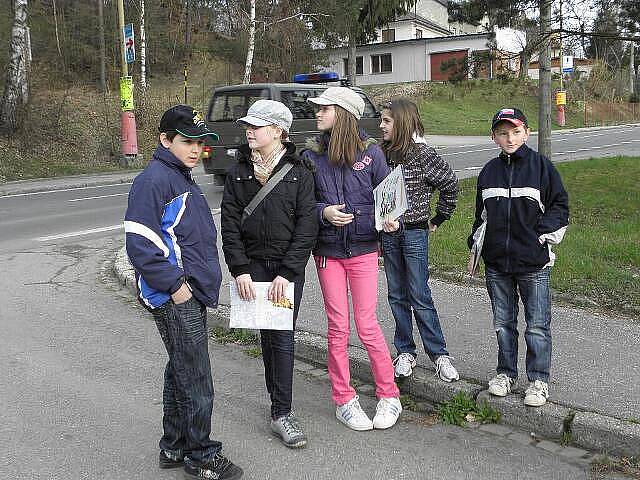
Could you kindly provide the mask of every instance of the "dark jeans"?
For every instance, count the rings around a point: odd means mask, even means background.
[[[525,338],[527,346],[526,361],[526,370],[529,381],[541,380],[548,383],[551,359],[552,343],[550,329],[551,305],[549,284],[550,268],[546,268],[530,273],[512,274],[504,273],[487,266],[485,269],[487,289],[491,300],[494,318],[493,320],[498,342],[498,359],[497,374],[503,373],[514,379],[518,377],[517,363],[518,355],[518,332],[517,325],[519,292],[523,303],[526,323]]]
[[[186,302],[176,305],[171,300],[153,311],[154,319],[167,351],[169,359],[165,368],[163,398],[163,427],[164,433],[159,443],[160,448],[179,456],[187,456],[197,464],[205,463],[222,449],[221,443],[210,439],[214,392],[208,350],[208,336],[206,324],[206,307],[193,297]]]
[[[383,234],[384,268],[388,286],[388,299],[396,324],[394,343],[398,353],[409,353],[416,357],[416,347],[413,337],[412,309],[427,356],[433,361],[439,356],[448,355],[446,344],[428,282],[429,275],[428,256],[428,232],[424,229],[410,229],[398,234]]]
[[[294,358],[294,331],[260,330],[261,346],[265,372],[265,381],[271,402],[271,415],[273,419],[286,415],[291,411]],[[277,276],[279,262],[269,261],[251,261],[250,272],[253,282],[270,282]],[[304,283],[304,275],[294,279],[294,330],[299,309]]]

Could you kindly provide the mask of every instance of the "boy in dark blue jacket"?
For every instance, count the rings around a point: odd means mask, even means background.
[[[501,154],[486,164],[478,176],[475,219],[468,243],[471,253],[468,269],[472,275],[480,253],[485,264],[486,283],[492,306],[498,345],[497,376],[489,381],[489,393],[498,396],[506,396],[517,381],[518,337],[517,323],[519,294],[524,307],[526,325],[525,336],[527,346],[526,367],[529,385],[525,393],[524,403],[528,406],[543,406],[547,401],[552,342],[550,330],[551,310],[549,283],[550,270],[555,258],[550,246],[561,242],[568,224],[568,197],[558,172],[549,160],[528,147],[525,143],[530,133],[525,115],[517,108],[503,108],[492,119],[492,138],[502,150]]]
[[[208,349],[208,337],[206,323],[206,307],[217,307],[221,273],[216,243],[217,234],[209,206],[199,187],[192,179],[191,170],[199,161],[206,136],[218,137],[209,130],[198,112],[186,105],[177,105],[164,112],[160,124],[159,144],[150,163],[134,181],[130,191],[125,219],[126,245],[127,253],[135,270],[139,300],[153,315],[169,357],[164,374],[163,407],[163,436],[159,443],[159,468],[183,467],[188,478],[239,479],[243,471],[223,456],[221,443],[210,439],[214,391]]]

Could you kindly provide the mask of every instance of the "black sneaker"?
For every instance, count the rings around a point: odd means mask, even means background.
[[[220,453],[218,453],[208,462],[199,466],[194,465],[188,458],[184,463],[184,470],[187,478],[222,480],[236,480],[241,478],[243,474],[243,470],[234,464]]]
[[[176,455],[171,452],[168,452],[164,450],[160,450],[159,457],[159,469],[169,469],[181,467],[185,464],[182,455]]]

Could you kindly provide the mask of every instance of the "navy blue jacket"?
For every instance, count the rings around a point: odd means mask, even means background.
[[[366,146],[365,150],[357,155],[352,167],[345,163],[339,167],[329,162],[327,149],[329,136],[324,134],[307,145],[311,148],[303,153],[303,157],[315,162],[315,191],[317,206],[317,212],[320,228],[314,255],[336,258],[348,258],[377,251],[378,245],[378,234],[375,228],[373,189],[391,172],[383,152],[373,139],[364,138]],[[354,220],[346,226],[337,227],[323,219],[323,211],[328,205],[344,204],[347,206],[341,211],[354,214]]]
[[[171,294],[178,290],[184,281],[188,282],[196,299],[210,307],[217,306],[221,277],[221,273],[216,242],[217,232],[208,203],[202,192],[191,176],[191,169],[187,167],[167,149],[159,144],[151,161],[141,174],[136,177],[129,193],[128,206],[125,217],[126,251],[135,270],[140,301],[149,309],[153,309],[167,302]]]
[[[503,153],[486,164],[478,176],[475,216],[472,233],[468,240],[469,249],[476,242],[480,240],[482,257],[486,265],[506,273],[526,273],[553,265],[555,257],[550,246],[561,242],[568,224],[568,197],[559,174],[553,164],[545,157],[523,144],[517,151],[510,155]],[[485,222],[484,241],[478,238]]]

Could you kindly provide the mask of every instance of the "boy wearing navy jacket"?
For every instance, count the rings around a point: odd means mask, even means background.
[[[221,275],[216,243],[217,233],[207,201],[191,175],[191,169],[198,164],[206,136],[218,137],[209,131],[200,114],[187,105],[177,105],[164,112],[160,124],[159,144],[151,161],[142,173],[136,177],[130,191],[125,219],[126,251],[135,270],[139,301],[151,311],[169,357],[164,374],[163,405],[163,435],[159,443],[159,468],[184,467],[186,476],[192,478],[239,479],[243,471],[223,456],[221,443],[210,439],[214,391],[208,349],[208,337],[206,323],[206,307],[217,307]]]
[[[498,396],[506,396],[517,381],[518,337],[517,323],[519,294],[523,302],[526,325],[525,336],[527,347],[526,368],[529,385],[525,392],[524,404],[533,407],[543,406],[548,398],[548,387],[552,345],[550,328],[551,308],[549,284],[550,272],[556,258],[550,247],[561,242],[568,224],[568,197],[556,168],[548,159],[526,145],[530,132],[525,115],[517,108],[504,108],[495,114],[492,121],[492,138],[502,151],[498,156],[486,164],[479,174],[477,185],[475,218],[468,244],[472,251],[468,269],[471,275],[480,253],[485,264],[486,283],[493,310],[493,321],[498,343],[498,357],[497,374],[489,383],[489,393]]]

